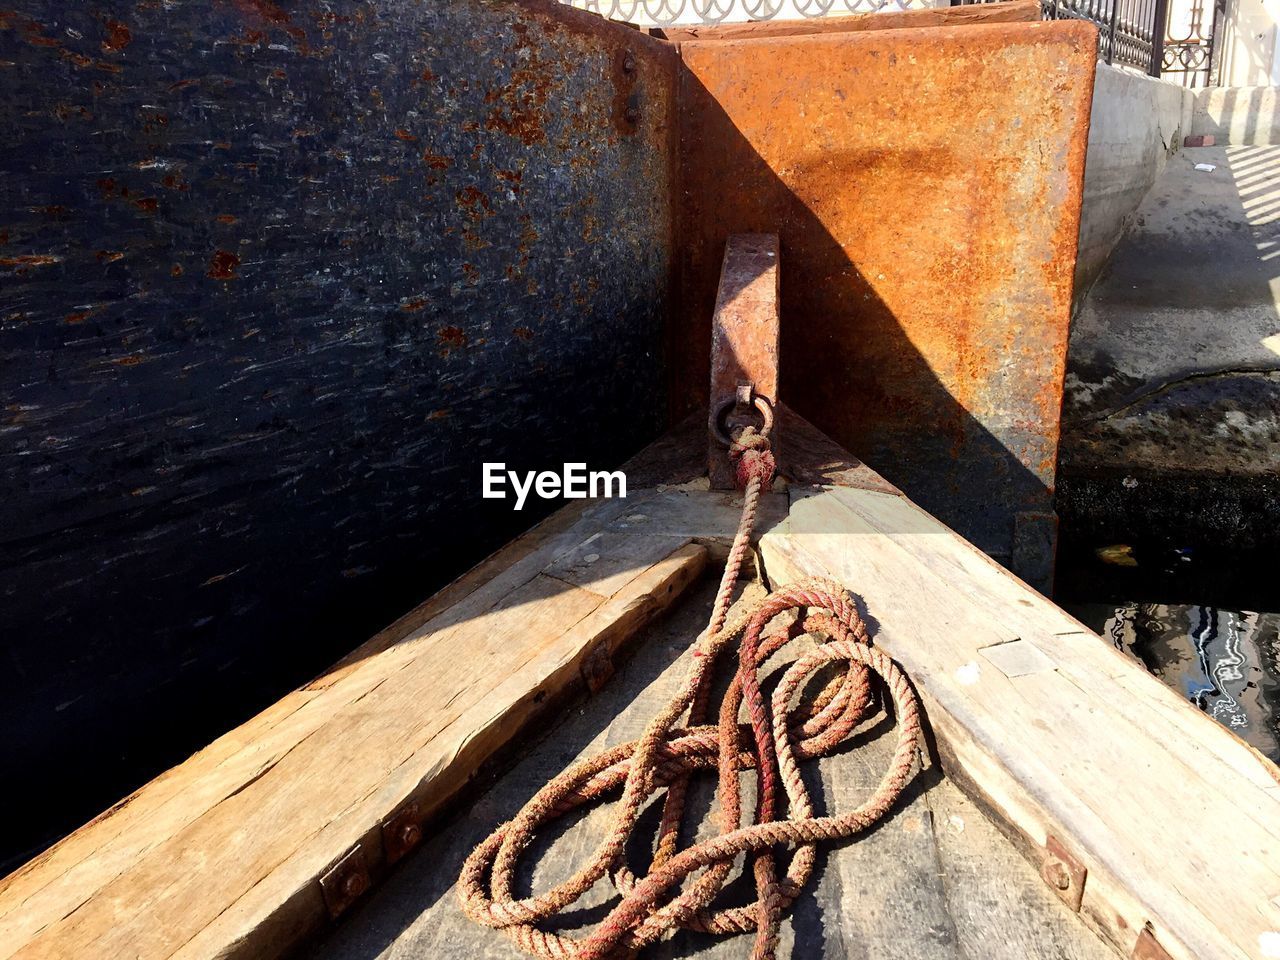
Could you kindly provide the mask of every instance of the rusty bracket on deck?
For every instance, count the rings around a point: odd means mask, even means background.
[[[753,408],[754,398],[761,398],[774,408],[778,401],[780,245],[778,234],[734,234],[727,240],[712,325],[710,401],[708,427],[708,468],[712,489],[735,489],[735,471],[724,445],[717,437],[718,432],[751,423],[760,426],[760,418]],[[775,460],[779,460],[777,426],[769,433]]]
[[[336,919],[354,904],[371,886],[368,864],[361,844],[357,844],[318,879],[330,917]]]
[[[1074,855],[1069,852],[1055,836],[1049,835],[1046,841],[1044,857],[1041,866],[1041,875],[1051,890],[1068,906],[1076,913],[1081,910],[1084,888],[1087,877],[1087,869]]]
[[[601,643],[589,652],[584,659],[580,668],[583,679],[590,693],[594,695],[600,692],[612,677],[615,671],[610,651],[607,644]]]
[[[1171,956],[1159,943],[1149,925],[1139,933],[1131,955],[1131,960],[1172,960]]]
[[[423,837],[421,812],[417,802],[411,801],[382,823],[382,835],[384,852],[387,865],[393,865],[414,849],[421,841]]]

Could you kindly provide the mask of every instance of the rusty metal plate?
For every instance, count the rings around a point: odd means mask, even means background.
[[[387,865],[393,865],[402,859],[420,843],[423,837],[421,811],[418,803],[410,802],[381,824],[384,853]]]
[[[584,659],[580,668],[583,679],[592,695],[599,693],[613,676],[615,671],[611,655],[607,645],[602,643],[590,651]]]
[[[792,407],[927,509],[998,559],[1011,561],[1016,514],[1051,512],[1073,272],[1097,33],[1087,23],[1054,21],[682,43],[682,318],[673,326],[673,403],[677,411],[701,406],[708,372],[705,354],[723,244],[731,233],[779,231],[785,274],[781,282],[783,394]]]
[[[370,888],[371,882],[367,863],[362,846],[357,844],[324,874],[319,879],[324,901],[331,918],[337,918],[343,913]]]
[[[1171,956],[1160,944],[1149,927],[1140,932],[1131,955],[1132,960],[1172,960]]]
[[[711,364],[709,434],[714,434],[722,402],[734,397],[742,386],[749,385],[756,394],[776,406],[778,399],[779,352],[779,305],[780,247],[776,233],[730,235],[726,243],[711,331]],[[709,475],[713,489],[734,489],[736,473],[725,448],[713,436],[709,436]],[[770,437],[777,443],[776,423]],[[747,420],[758,424],[758,419],[748,415]]]
[[[1080,912],[1084,888],[1087,877],[1087,870],[1081,862],[1065,848],[1057,838],[1051,835],[1047,838],[1045,853],[1041,866],[1042,877],[1051,890],[1068,906],[1075,912]]]

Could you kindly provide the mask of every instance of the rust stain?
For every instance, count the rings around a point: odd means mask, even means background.
[[[458,191],[455,196],[459,206],[468,217],[474,221],[485,219],[494,215],[491,201],[487,195],[474,186],[470,185]]]
[[[125,254],[120,251],[99,250],[95,255],[96,259],[102,263],[110,263],[118,261],[124,258]]]
[[[64,319],[65,323],[71,325],[79,324],[85,321],[88,317],[92,315],[93,309],[67,314]]]
[[[458,349],[466,346],[469,338],[463,330],[456,326],[446,326],[437,331],[436,336],[441,347],[447,350]]]
[[[426,421],[435,421],[445,419],[449,417],[451,412],[450,408],[441,408],[433,411],[425,417]]]
[[[290,17],[286,12],[270,0],[235,0],[236,7],[243,13],[255,15],[272,24],[281,25],[290,23]]]
[[[230,214],[220,214],[215,217],[216,222],[229,225],[237,223],[239,219],[235,216]]]
[[[106,31],[106,36],[103,40],[101,45],[103,52],[121,52],[132,42],[132,33],[125,23],[108,17],[104,22],[104,27]]]
[[[184,272],[184,267],[180,264],[174,264],[171,269],[170,272],[171,277],[177,278],[183,276]]]
[[[509,81],[501,87],[489,90],[484,101],[492,107],[485,123],[486,129],[503,133],[517,139],[528,147],[546,142],[545,115],[547,104],[555,96],[564,68],[544,57],[542,45],[529,43],[529,25],[516,20],[511,26],[516,41],[507,50],[508,62],[514,64]]]
[[[506,184],[511,191],[516,194],[520,194],[522,187],[522,172],[518,170],[511,170],[497,169],[493,172],[497,178]]]
[[[21,256],[0,258],[0,266],[11,267],[25,267],[50,265],[60,262],[61,258],[53,255],[23,255]]]
[[[400,309],[405,312],[418,312],[425,308],[429,303],[429,299],[425,297],[419,297],[406,301],[400,305]]]
[[[213,254],[206,275],[209,279],[224,280],[237,279],[237,270],[241,263],[240,258],[231,252],[219,249]]]
[[[158,202],[157,198],[151,197],[145,197],[133,201],[134,205],[140,210],[146,213],[155,213],[158,209]]]
[[[516,337],[526,342],[534,340],[534,333],[530,328],[523,326],[518,326],[514,328],[513,332]]]
[[[111,363],[118,366],[134,366],[143,363],[146,358],[140,354],[131,354],[111,359]]]
[[[419,138],[403,128],[398,128],[393,132],[397,138],[403,141],[410,142],[416,142]]]

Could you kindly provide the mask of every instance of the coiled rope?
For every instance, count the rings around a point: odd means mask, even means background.
[[[813,873],[817,842],[844,839],[867,829],[887,813],[912,777],[919,757],[920,723],[917,699],[905,675],[889,657],[872,646],[849,593],[834,583],[814,579],[784,587],[726,625],[733,591],[748,549],[761,491],[772,481],[775,467],[767,436],[747,426],[729,446],[744,496],[743,510],[708,626],[695,642],[692,668],[679,692],[647,726],[640,738],[575,764],[545,785],[512,820],[498,827],[466,860],[457,886],[463,910],[473,921],[503,931],[523,952],[548,960],[596,960],[635,952],[678,926],[722,935],[755,931],[753,960],[774,958],[782,916]],[[802,780],[798,763],[831,753],[874,710],[873,675],[893,702],[899,738],[891,762],[874,792],[850,813],[818,817]],[[615,793],[622,788],[611,828],[590,859],[570,878],[547,892],[519,900],[514,891],[517,865],[539,830],[577,808]],[[681,850],[678,837],[691,773],[714,767],[719,769],[720,835]],[[589,935],[578,939],[537,926],[571,906],[608,872],[622,899]],[[646,876],[638,877],[624,864],[624,847],[648,798],[666,789],[654,859]],[[787,668],[767,707],[760,685],[760,669],[775,652],[803,634],[826,639]],[[712,908],[712,902],[727,882],[736,856],[750,855],[758,898],[746,907]],[[739,639],[737,672],[719,707],[718,724],[707,723],[716,658]],[[794,702],[812,674],[831,663],[847,664],[806,706]],[[742,825],[740,774],[754,767],[758,772],[754,823]],[[796,848],[783,876],[778,876],[777,848]],[[788,624],[778,615],[795,610],[801,615]],[[749,723],[738,723],[744,703]]]

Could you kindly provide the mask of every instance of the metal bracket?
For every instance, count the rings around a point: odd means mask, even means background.
[[[1172,960],[1171,956],[1158,942],[1149,924],[1139,933],[1139,935],[1131,955],[1132,960]]]
[[[385,858],[388,865],[392,865],[402,859],[421,842],[423,836],[419,804],[411,801],[382,823],[382,835]]]
[[[752,414],[750,397],[761,397],[776,409],[778,399],[780,242],[777,234],[737,234],[729,237],[726,245],[712,327],[708,462],[712,489],[735,489],[735,470],[716,434],[725,427],[719,423],[722,405],[733,399],[737,400],[727,417],[742,416],[758,425],[760,419]],[[778,438],[776,425],[770,436],[774,457],[778,462]]]
[[[370,888],[370,877],[362,846],[358,843],[320,877],[319,882],[325,903],[331,917],[335,919],[343,913]]]
[[[607,683],[614,673],[614,668],[610,652],[607,644],[601,643],[588,652],[581,665],[581,674],[591,694],[597,694]]]
[[[1076,913],[1081,909],[1084,888],[1087,876],[1087,870],[1081,862],[1067,850],[1052,834],[1046,839],[1045,854],[1041,867],[1041,876],[1053,892]]]

